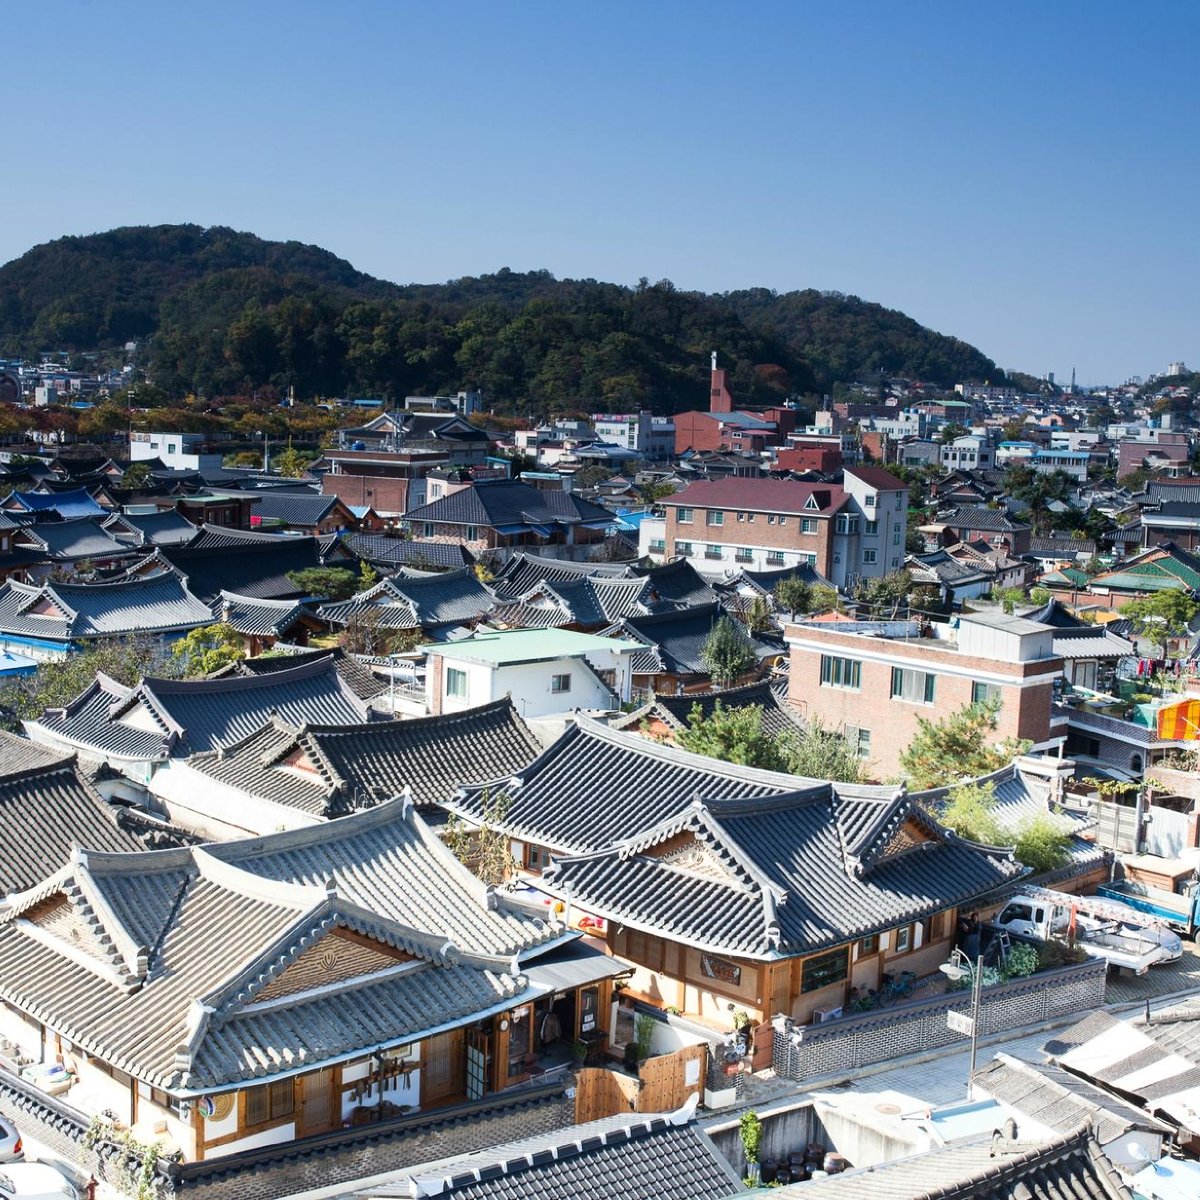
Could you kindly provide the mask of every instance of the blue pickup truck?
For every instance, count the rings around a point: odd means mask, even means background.
[[[1126,880],[1102,885],[1097,889],[1099,894],[1120,901],[1137,910],[1163,919],[1196,941],[1200,941],[1200,883],[1191,883],[1187,894],[1174,893]]]

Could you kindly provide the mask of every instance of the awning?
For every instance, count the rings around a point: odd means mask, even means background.
[[[616,978],[631,973],[635,970],[634,964],[577,942],[521,966],[531,985],[546,987],[556,992],[567,991],[606,979]]]

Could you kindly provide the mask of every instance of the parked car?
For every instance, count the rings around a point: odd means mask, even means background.
[[[80,1194],[75,1185],[53,1166],[41,1163],[16,1162],[0,1166],[0,1200],[75,1200],[80,1200]]]
[[[24,1160],[24,1152],[21,1135],[14,1124],[6,1118],[0,1116],[0,1163],[18,1162]]]

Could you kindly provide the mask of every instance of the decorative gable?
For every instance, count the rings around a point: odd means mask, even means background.
[[[63,609],[48,596],[42,596],[25,611],[24,615],[49,619],[66,620],[67,616]]]
[[[716,880],[727,884],[736,885],[740,883],[708,842],[698,837],[692,831],[685,831],[643,851],[646,857],[652,858],[667,866],[699,877]]]
[[[398,963],[412,960],[413,955],[343,930],[334,930],[298,955],[281,974],[255,995],[255,1001],[266,1001],[372,974],[395,967]]]
[[[306,774],[321,775],[320,767],[304,746],[297,746],[277,763],[281,767],[288,767]]]
[[[113,960],[112,947],[104,944],[101,927],[81,903],[76,902],[65,892],[57,892],[23,913],[24,918],[38,929],[102,963],[111,964]]]

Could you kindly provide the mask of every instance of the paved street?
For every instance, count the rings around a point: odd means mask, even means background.
[[[1145,976],[1139,977],[1123,972],[1119,975],[1110,975],[1107,986],[1107,998],[1110,1005],[1133,1003],[1169,994],[1187,991],[1200,992],[1200,948],[1185,939],[1182,958],[1177,963],[1154,966]]]

